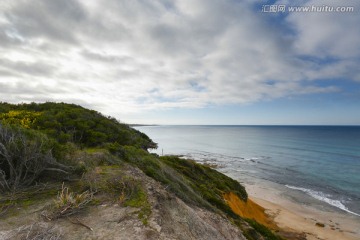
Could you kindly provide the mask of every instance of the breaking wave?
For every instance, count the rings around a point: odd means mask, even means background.
[[[288,185],[284,185],[287,187],[291,189],[298,190],[303,192],[320,201],[325,202],[329,204],[342,210],[357,216],[360,216],[360,214],[350,211],[340,200],[336,200],[329,198],[330,197],[326,194],[325,193],[309,189],[298,187]]]

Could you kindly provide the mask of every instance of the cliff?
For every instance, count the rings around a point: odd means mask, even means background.
[[[273,232],[280,232],[271,222],[263,211],[248,200],[245,188],[238,182],[206,166],[174,156],[161,157],[147,152],[148,148],[155,148],[156,144],[148,136],[112,118],[76,105],[63,103],[25,104],[16,105],[0,103],[0,218],[0,239],[282,239]]]

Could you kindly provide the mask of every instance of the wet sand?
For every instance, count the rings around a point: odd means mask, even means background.
[[[249,199],[264,208],[265,211],[278,227],[287,231],[293,231],[306,234],[306,239],[343,240],[360,240],[360,217],[354,216],[345,212],[344,213],[337,211],[324,211],[310,206],[297,203],[283,196],[279,190],[269,188],[264,186],[250,185],[245,185],[249,195]]]

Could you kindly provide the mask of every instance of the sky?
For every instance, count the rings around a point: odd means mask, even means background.
[[[47,101],[73,103],[110,115],[125,123],[154,124],[275,124],[306,125],[360,125],[360,0],[274,0],[270,1],[248,0],[93,0],[0,0],[0,101],[14,103],[43,102]],[[353,7],[353,12],[293,12],[288,9],[294,6]],[[285,11],[269,11],[270,6],[286,6]]]

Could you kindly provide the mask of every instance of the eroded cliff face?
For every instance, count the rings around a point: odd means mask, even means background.
[[[48,206],[52,204],[54,198],[42,199],[29,204],[26,208],[21,208],[4,215],[0,225],[0,239],[165,239],[204,239],[208,240],[231,239],[246,239],[243,235],[241,230],[220,214],[208,210],[193,206],[188,205],[167,190],[165,186],[148,177],[141,171],[135,167],[129,165],[125,165],[119,170],[119,174],[130,176],[140,182],[147,195],[147,200],[151,208],[151,212],[145,222],[139,215],[141,209],[136,207],[125,206],[119,202],[103,198],[102,201],[90,206],[78,213],[70,216],[52,220],[46,219],[46,213]]]
[[[254,202],[250,199],[249,198],[246,202],[240,199],[236,195],[231,192],[230,193],[226,193],[224,194],[224,198],[227,202],[228,204],[231,208],[233,212],[244,218],[255,219],[257,222],[262,224],[270,228],[275,230],[279,230],[278,226],[274,223],[273,219],[266,214],[264,208]]]

